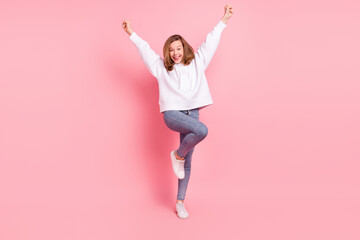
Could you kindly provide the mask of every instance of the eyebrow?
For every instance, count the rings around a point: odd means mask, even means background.
[[[181,44],[180,44],[175,47],[176,48],[182,47],[181,46]],[[172,49],[172,47],[169,47],[169,49]]]

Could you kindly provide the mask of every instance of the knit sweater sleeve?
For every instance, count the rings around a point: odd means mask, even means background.
[[[159,75],[163,66],[163,61],[160,56],[153,51],[147,42],[142,39],[134,32],[133,32],[129,38],[135,44],[140,55],[144,63],[153,76],[157,78]]]
[[[204,66],[204,69],[206,69],[215,53],[216,50],[220,41],[221,34],[224,29],[227,26],[221,20],[214,28],[209,34],[208,32],[205,42],[200,46],[195,55],[196,60],[201,62]]]

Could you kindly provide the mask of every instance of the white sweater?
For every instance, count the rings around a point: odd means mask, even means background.
[[[159,93],[159,97],[160,113],[169,110],[187,110],[204,107],[213,103],[210,93],[205,74],[205,70],[210,62],[219,44],[221,33],[226,26],[221,20],[207,36],[205,41],[199,48],[195,54],[195,59],[192,60],[190,64],[186,66],[181,63],[175,64],[172,71],[168,71],[165,67],[163,59],[152,50],[147,42],[142,39],[134,32],[131,34],[130,39],[135,44],[142,59],[148,69],[154,77],[158,79]]]

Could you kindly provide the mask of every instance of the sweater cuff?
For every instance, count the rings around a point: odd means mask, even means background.
[[[226,24],[222,22],[222,21],[221,19],[217,25],[217,27],[219,27],[222,31],[226,26]]]
[[[134,36],[135,38],[136,33],[134,31],[129,37],[129,39],[133,40]]]

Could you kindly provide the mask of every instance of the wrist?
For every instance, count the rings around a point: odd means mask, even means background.
[[[225,16],[220,20],[225,24],[228,22],[229,18],[230,17]]]

